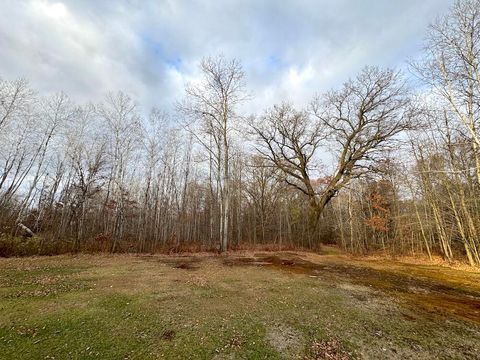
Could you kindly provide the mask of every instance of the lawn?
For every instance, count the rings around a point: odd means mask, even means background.
[[[415,265],[389,261],[355,260],[339,255],[325,255],[283,252],[279,253],[234,253],[224,256],[207,255],[175,256],[121,255],[90,255],[0,259],[0,359],[353,359],[358,358],[373,359],[480,359],[480,274],[431,265]]]

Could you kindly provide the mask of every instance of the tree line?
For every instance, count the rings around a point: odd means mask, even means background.
[[[266,244],[282,248],[316,248],[325,243],[335,243],[354,253],[381,251],[397,254],[441,254],[446,260],[465,259],[472,265],[480,265],[480,132],[480,0],[460,0],[443,16],[430,25],[425,41],[423,57],[409,64],[410,76],[395,70],[369,66],[337,88],[315,96],[303,109],[286,102],[277,104],[256,115],[247,115],[242,110],[251,98],[241,62],[221,56],[205,58],[200,64],[201,78],[186,85],[184,97],[176,103],[176,111],[168,114],[154,107],[146,117],[135,100],[124,92],[110,93],[102,101],[79,105],[63,93],[44,96],[35,91],[26,80],[0,80],[0,256],[68,251],[131,251],[142,252],[227,249]]]

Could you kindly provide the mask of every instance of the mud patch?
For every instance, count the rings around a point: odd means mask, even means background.
[[[271,264],[269,262],[260,260],[256,258],[250,257],[228,257],[223,259],[223,264],[227,266],[263,266]]]
[[[173,330],[166,330],[161,334],[160,338],[163,340],[169,341],[173,340],[176,334],[177,333]]]
[[[449,318],[458,318],[480,324],[480,297],[466,296],[460,297],[450,293],[413,293],[405,295],[408,300],[409,299],[420,308],[431,313],[434,313]]]
[[[173,266],[174,268],[188,270],[195,270],[199,268],[199,266],[191,263],[185,263],[183,262]]]
[[[202,262],[202,258],[198,256],[188,256],[190,255],[182,256],[165,256],[145,255],[141,255],[136,258],[143,260],[144,261],[165,264],[175,268],[187,270],[194,270],[198,269],[201,262]]]
[[[370,297],[375,296],[385,295],[389,298],[395,299],[397,303],[415,311],[421,310],[448,318],[452,317],[456,319],[463,320],[480,324],[480,292],[470,289],[455,286],[435,280],[416,277],[409,274],[404,274],[386,270],[375,269],[363,266],[338,264],[333,262],[323,263],[317,263],[306,260],[296,255],[283,253],[275,255],[260,253],[252,257],[224,258],[224,264],[232,266],[260,266],[276,269],[295,274],[304,274],[314,278],[319,278],[341,288],[357,300],[370,303]]]
[[[196,270],[200,268],[201,258],[197,257],[184,257],[178,256],[180,257],[162,258],[159,261],[177,269],[190,270]]]
[[[261,253],[263,254],[255,254],[255,257],[228,257],[223,260],[223,264],[229,266],[261,266],[279,269],[298,274],[317,274],[322,270],[323,270],[329,267],[314,263],[303,259],[295,253],[282,253],[281,256]]]

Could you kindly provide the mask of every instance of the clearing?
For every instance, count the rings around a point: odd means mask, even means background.
[[[344,359],[364,358],[369,359],[480,359],[480,274],[431,265],[414,265],[391,261],[353,260],[341,255],[322,255],[298,252],[277,252],[273,253],[233,253],[223,256],[203,254],[185,256],[111,255],[90,255],[0,259],[0,358],[5,359]]]

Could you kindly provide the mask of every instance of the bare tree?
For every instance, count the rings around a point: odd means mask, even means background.
[[[72,176],[69,187],[70,197],[68,205],[71,209],[70,217],[73,221],[75,225],[74,251],[79,251],[87,227],[86,220],[87,212],[94,206],[90,202],[96,195],[100,193],[105,182],[106,174],[106,136],[98,128],[98,123],[95,118],[95,108],[89,105],[82,108],[78,109],[69,133],[67,147],[69,164],[71,165],[73,175]]]
[[[312,117],[305,111],[298,111],[288,104],[276,105],[258,121],[252,125],[260,144],[257,148],[258,152],[273,166],[279,169],[284,175],[286,183],[305,194],[309,199],[312,207],[319,218],[321,211],[318,195],[310,175],[317,151],[326,137],[322,123],[313,121]]]
[[[20,118],[28,112],[33,100],[35,99],[33,91],[30,88],[28,82],[24,79],[20,79],[13,81],[7,81],[0,78],[0,134],[2,133],[2,129],[6,127],[11,120]]]
[[[144,128],[143,145],[145,168],[145,187],[142,202],[143,210],[140,216],[139,227],[138,231],[139,247],[139,251],[145,251],[145,243],[148,235],[155,237],[158,230],[155,226],[156,222],[151,210],[155,213],[158,208],[158,188],[155,190],[155,178],[159,175],[158,171],[165,145],[165,141],[168,136],[167,115],[158,109],[154,108],[150,113],[146,127]],[[154,235],[147,230],[153,229]]]
[[[247,174],[245,192],[254,209],[255,221],[255,227],[258,218],[260,223],[261,233],[261,239],[263,243],[266,238],[266,234],[267,224],[271,223],[271,219],[276,211],[279,203],[279,198],[281,197],[283,188],[281,179],[278,175],[279,170],[272,166],[261,156],[255,155],[250,158],[248,165],[249,170]],[[255,232],[255,239],[256,237],[256,230]]]
[[[253,126],[262,145],[259,150],[270,162],[285,173],[287,183],[308,196],[317,222],[325,207],[334,196],[353,179],[358,178],[375,169],[375,164],[395,136],[401,132],[410,128],[413,113],[405,85],[398,74],[390,70],[381,70],[377,68],[365,68],[355,80],[350,80],[338,91],[332,91],[313,100],[310,113],[296,111],[287,105],[277,106],[262,118],[262,124]],[[315,182],[311,178],[311,165],[318,155],[319,148],[330,144],[335,153],[336,168],[333,174]]]
[[[126,206],[130,199],[130,193],[128,187],[128,177],[135,172],[133,163],[134,157],[134,151],[137,149],[140,142],[141,120],[137,111],[137,106],[133,100],[126,94],[122,92],[107,94],[106,102],[99,107],[98,112],[105,124],[108,132],[107,143],[107,151],[110,158],[110,175],[105,203],[107,209],[113,210],[114,214],[114,220],[113,225],[110,229],[113,239],[111,247],[111,252],[115,252],[119,241],[123,238],[125,226]]]
[[[216,167],[217,184],[220,195],[220,225],[221,251],[226,251],[228,246],[230,199],[230,156],[230,151],[234,126],[239,117],[236,111],[238,106],[246,99],[245,92],[244,73],[240,64],[237,60],[227,60],[222,56],[203,59],[200,65],[202,77],[198,82],[189,84],[186,88],[186,98],[179,106],[180,110],[199,125],[196,130],[192,130],[192,124],[186,127],[194,133],[197,140],[209,153]]]
[[[480,185],[480,135],[479,131],[480,113],[480,0],[458,0],[447,15],[438,19],[430,26],[425,45],[425,59],[418,63],[413,64],[417,74],[428,84],[432,86],[435,92],[446,104],[464,126],[469,135],[475,157],[477,181]]]
[[[36,163],[36,169],[27,192],[25,195],[18,211],[17,222],[21,221],[24,215],[25,210],[30,206],[34,199],[37,185],[45,175],[48,159],[48,153],[56,137],[60,136],[62,128],[71,117],[74,111],[72,104],[65,93],[58,93],[40,102],[41,107],[40,111],[36,114],[40,121],[36,124],[36,128],[40,135],[38,138],[38,145],[33,154],[32,160]]]
[[[440,253],[447,261],[465,259],[472,265],[480,265],[480,135],[479,131],[480,105],[479,65],[480,43],[480,0],[459,0],[446,17],[440,19],[430,27],[424,61],[416,65],[417,72],[433,90],[426,89],[426,97],[414,101],[403,77],[395,71],[369,67],[337,89],[315,97],[307,108],[298,109],[286,102],[267,109],[261,116],[252,117],[253,142],[243,141],[241,107],[246,99],[244,73],[238,61],[217,57],[201,61],[199,78],[185,86],[185,100],[178,105],[181,120],[155,109],[145,121],[135,101],[123,92],[111,94],[98,105],[77,106],[63,93],[47,97],[38,96],[24,80],[0,81],[0,238],[13,237],[1,244],[0,255],[22,253],[27,247],[17,245],[14,236],[20,234],[33,236],[31,250],[46,253],[87,250],[116,251],[157,251],[212,250],[218,242],[222,251],[250,243],[315,248],[332,240],[352,252],[384,251],[395,254],[424,252],[432,258]],[[406,130],[412,148],[397,150]]]

